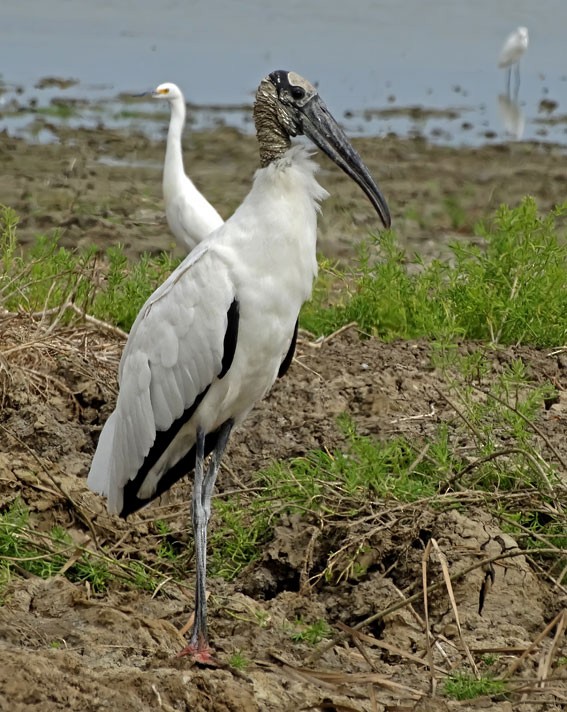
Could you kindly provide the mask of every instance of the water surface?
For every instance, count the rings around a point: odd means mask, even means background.
[[[0,99],[0,127],[16,133],[29,122],[29,114],[9,112],[10,105],[46,107],[54,97],[89,98],[68,117],[51,117],[91,126],[102,119],[122,126],[132,122],[151,133],[162,129],[162,124],[126,115],[118,95],[146,90],[165,80],[181,85],[188,100],[204,108],[194,113],[200,127],[218,121],[249,128],[249,110],[216,111],[208,107],[250,104],[259,79],[274,68],[292,68],[318,84],[322,95],[333,112],[352,133],[377,134],[392,131],[402,135],[419,133],[438,143],[473,145],[516,137],[567,143],[564,97],[567,85],[564,43],[567,12],[566,0],[427,0],[358,0],[348,3],[341,0],[106,0],[2,0],[0,30],[0,70],[6,87]],[[507,34],[521,23],[530,29],[530,46],[522,62],[520,92],[506,101],[504,72],[496,67],[497,55]],[[45,75],[77,79],[79,83],[67,89],[34,87]]]

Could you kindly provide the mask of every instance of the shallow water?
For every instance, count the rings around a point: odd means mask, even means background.
[[[220,122],[241,127],[249,127],[249,110],[214,110],[214,106],[250,104],[259,78],[275,68],[292,68],[317,83],[326,102],[351,133],[376,134],[392,131],[402,135],[418,133],[437,143],[476,144],[517,137],[567,143],[567,124],[564,118],[567,75],[564,47],[564,28],[567,24],[567,3],[563,0],[427,0],[358,0],[353,4],[334,0],[242,0],[236,4],[230,0],[3,0],[0,27],[0,66],[6,90],[0,98],[0,127],[15,133],[30,123],[30,114],[22,111],[33,99],[41,109],[55,97],[87,97],[89,102],[68,119],[53,116],[49,119],[93,126],[101,121],[122,126],[133,122],[151,133],[161,131],[162,124],[125,115],[118,93],[144,91],[163,81],[177,81],[190,101],[204,107],[193,112],[198,127]],[[521,65],[521,81],[517,101],[505,101],[505,74],[495,66],[499,50],[508,33],[522,23],[530,29],[530,45]],[[80,83],[67,89],[33,87],[45,75],[77,79]],[[428,111],[455,108],[450,116]],[[552,100],[557,106],[549,104],[545,112],[540,106],[541,100]],[[415,106],[426,108],[425,112],[409,111]],[[156,108],[143,105],[144,113]]]

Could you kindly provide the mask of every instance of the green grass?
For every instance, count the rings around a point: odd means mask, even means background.
[[[250,659],[245,656],[241,651],[237,651],[231,655],[229,659],[229,665],[237,670],[243,671],[249,667],[251,663]]]
[[[57,575],[76,552],[76,547],[65,530],[56,527],[48,534],[42,535],[29,526],[29,511],[20,501],[16,501],[0,515],[0,558],[3,564],[3,580],[6,585],[12,575],[24,572],[45,579]],[[88,581],[95,592],[105,591],[112,577],[104,561],[85,550],[73,564],[65,569],[65,574],[72,582],[83,582]]]
[[[57,526],[48,532],[40,532],[31,517],[28,508],[18,499],[0,513],[0,601],[13,578],[22,575],[47,579],[57,575],[63,575],[73,583],[88,583],[93,593],[102,593],[108,590],[113,583],[129,588],[154,592],[166,576],[182,581],[186,579],[186,567],[178,571],[167,558],[160,555],[160,542],[157,543],[155,555],[157,565],[150,565],[147,561],[127,558],[116,559],[75,544],[64,528]]]
[[[39,107],[35,109],[35,113],[54,118],[67,119],[80,115],[78,109],[73,105],[65,103],[54,103],[44,107]]]
[[[311,624],[305,624],[301,619],[297,619],[287,630],[292,641],[297,643],[302,642],[306,643],[310,645],[315,645],[323,640],[331,637],[332,633],[331,628],[325,620],[320,619],[315,621]]]
[[[246,566],[260,557],[265,543],[273,536],[273,527],[280,515],[310,512],[326,516],[337,511],[337,495],[342,499],[346,508],[342,516],[355,516],[368,498],[411,502],[434,495],[437,491],[440,473],[436,471],[442,461],[448,466],[447,453],[442,435],[433,448],[439,458],[416,463],[417,451],[406,439],[398,438],[383,442],[358,434],[349,418],[345,416],[340,421],[349,441],[348,450],[332,452],[314,451],[288,462],[277,462],[256,475],[257,496],[251,499],[238,493],[215,501],[214,525],[210,537],[211,558],[209,563],[211,572],[230,580]]]
[[[286,503],[286,510],[291,513],[307,509],[311,511],[326,511],[329,489],[334,486],[348,498],[355,501],[369,497],[410,502],[436,494],[439,475],[433,470],[439,463],[423,462],[416,463],[417,451],[404,437],[397,437],[384,441],[358,434],[349,418],[344,415],[340,422],[348,438],[347,448],[343,451],[330,452],[318,450],[284,464],[278,463],[262,473],[261,481],[269,492]],[[438,441],[439,450],[443,451],[442,434]]]
[[[564,287],[567,268],[567,244],[557,236],[556,222],[567,212],[566,205],[542,217],[532,199],[526,198],[518,208],[501,207],[492,221],[476,229],[483,242],[482,246],[461,243],[452,245],[452,261],[434,261],[413,275],[406,268],[407,256],[398,246],[393,233],[385,233],[375,240],[379,250],[379,260],[375,258],[372,246],[365,243],[352,267],[342,270],[323,260],[320,277],[315,286],[313,299],[301,312],[301,326],[316,335],[329,334],[347,323],[356,322],[364,332],[386,339],[428,338],[445,344],[464,339],[504,344],[522,343],[551,347],[567,342],[567,291]],[[0,210],[0,302],[8,309],[38,310],[57,307],[71,300],[83,311],[128,330],[144,301],[178,263],[166,255],[143,258],[130,263],[120,248],[110,248],[102,260],[91,250],[69,250],[60,246],[57,236],[39,237],[32,249],[23,254],[18,250],[16,231],[17,217],[8,207]]]
[[[475,678],[472,674],[464,672],[456,672],[448,677],[444,682],[443,689],[446,696],[459,701],[474,699],[483,696],[496,696],[501,695],[506,692],[507,687],[505,682],[501,680],[489,677]]]
[[[316,300],[302,312],[301,326],[316,335],[328,334],[351,322],[356,322],[364,332],[389,340],[397,338],[426,338],[448,341],[464,339],[504,344],[524,343],[539,346],[559,346],[567,342],[567,291],[564,286],[567,269],[567,244],[557,236],[556,221],[567,213],[567,204],[545,216],[539,217],[534,199],[526,198],[518,208],[501,207],[493,220],[476,228],[484,243],[478,247],[467,242],[452,245],[452,261],[434,261],[428,265],[422,264],[419,273],[411,274],[406,270],[407,255],[398,246],[393,233],[385,233],[375,240],[380,252],[379,259],[373,259],[368,245],[363,245],[358,261],[346,282],[349,287],[336,298],[323,286],[316,294]],[[327,307],[330,298],[334,303]]]
[[[211,572],[228,580],[235,578],[242,569],[250,563],[258,559],[262,552],[262,546],[267,540],[272,532],[269,523],[269,509],[263,512],[258,499],[250,505],[247,501],[243,501],[237,494],[227,499],[215,501],[215,520],[219,525],[214,527],[209,536],[211,555],[209,561],[209,567]]]
[[[102,257],[94,248],[78,250],[60,246],[58,235],[38,236],[32,247],[25,252],[20,250],[17,241],[17,216],[10,208],[0,208],[0,305],[11,311],[21,310],[35,312],[46,309],[57,310],[72,302],[79,310],[128,331],[141,307],[158,285],[162,283],[180,261],[165,253],[156,257],[143,254],[138,261],[130,262],[121,247],[110,247]],[[77,317],[76,311],[70,310],[62,316],[64,322]]]
[[[138,261],[133,263],[129,262],[121,248],[113,247],[107,250],[108,268],[106,282],[103,289],[96,293],[89,311],[93,316],[117,325],[126,330],[130,328],[143,304],[155,289],[173,270],[177,265],[179,261],[164,253],[157,257],[142,255]]]

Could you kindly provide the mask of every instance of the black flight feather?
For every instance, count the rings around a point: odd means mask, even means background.
[[[125,517],[161,495],[183,476],[188,474],[195,468],[195,445],[183,457],[160,478],[155,492],[149,498],[139,498],[138,493],[145,479],[150,471],[171,444],[181,429],[191,418],[206,395],[211,385],[210,383],[196,398],[194,402],[172,424],[167,431],[156,431],[156,438],[136,476],[127,482],[123,491],[123,507],[119,515]],[[223,344],[223,353],[220,371],[217,378],[223,378],[229,370],[234,358],[238,336],[239,312],[239,303],[235,298],[227,311],[227,324]],[[218,439],[218,430],[205,435],[205,455],[210,454],[214,448]]]
[[[296,347],[298,332],[298,319],[295,324],[294,333],[287,353],[280,366],[278,373],[278,379],[284,376],[288,370],[292,362],[294,355]]]

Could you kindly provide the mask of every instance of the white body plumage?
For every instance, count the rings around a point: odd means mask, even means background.
[[[188,451],[195,441],[197,426],[210,433],[230,418],[240,424],[255,403],[268,392],[289,349],[301,305],[309,298],[316,273],[316,218],[320,201],[328,195],[313,177],[318,168],[302,146],[294,146],[275,162],[257,171],[251,191],[233,216],[196,248],[146,302],[132,328],[122,358],[120,370],[120,391],[116,408],[103,429],[88,478],[89,488],[108,496],[109,511],[122,512],[124,487],[137,473],[156,438],[156,431],[167,431],[205,389],[210,386],[191,418],[185,422],[142,482],[139,496],[146,499],[155,492],[162,475]],[[239,315],[238,338],[230,368],[224,377],[219,378],[223,357],[223,341],[227,327],[227,313],[234,299],[238,301]]]
[[[165,83],[158,86],[151,95],[155,98],[167,100],[170,106],[171,114],[168,131],[162,183],[166,218],[170,229],[180,247],[187,253],[212,232],[223,224],[223,220],[216,210],[195,186],[185,172],[182,151],[182,137],[186,116],[186,108],[184,96],[178,86],[172,83]]]

